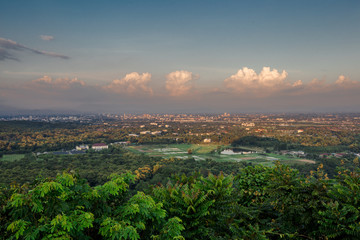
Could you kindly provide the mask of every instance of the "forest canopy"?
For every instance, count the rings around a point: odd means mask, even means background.
[[[55,178],[42,180],[31,185],[13,185],[1,189],[0,201],[1,209],[0,235],[8,239],[281,239],[358,239],[360,235],[360,187],[360,168],[351,171],[340,168],[336,177],[331,179],[324,173],[322,164],[306,178],[297,171],[287,166],[278,164],[274,167],[252,166],[241,169],[237,175],[209,174],[206,178],[198,175],[186,176],[173,176],[167,183],[154,186],[148,194],[141,192],[131,193],[129,189],[133,183],[137,181],[137,176],[129,173],[112,176],[110,180],[93,188],[73,171],[60,174]]]

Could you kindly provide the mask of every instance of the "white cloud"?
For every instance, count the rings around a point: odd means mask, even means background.
[[[324,79],[315,78],[310,81],[306,82],[299,80],[292,82],[286,79],[289,74],[284,70],[281,72],[275,69],[270,70],[270,67],[263,67],[262,71],[258,74],[252,69],[245,67],[237,71],[237,74],[232,75],[224,80],[225,87],[230,91],[234,93],[240,93],[243,95],[257,97],[265,97],[285,95],[290,96],[302,96],[323,93],[330,93],[338,91],[341,89],[360,89],[360,82],[351,80],[350,78],[343,75],[339,76],[336,82],[329,83]]]
[[[281,75],[276,69],[270,70],[270,67],[263,67],[263,68],[260,74],[259,75],[259,84],[268,87],[274,87],[279,86],[284,83],[284,81],[286,78],[288,74],[284,69],[281,73]]]
[[[193,82],[196,78],[192,73],[187,71],[181,70],[182,71],[177,71],[169,73],[166,77],[166,88],[171,96],[179,96],[187,94],[193,87]]]
[[[150,95],[154,94],[152,88],[148,86],[148,84],[151,80],[151,74],[146,72],[147,73],[144,73],[140,74],[136,72],[134,72],[127,74],[124,78],[120,79],[116,79],[114,80],[109,84],[103,87],[105,89],[113,92],[120,93],[126,93],[131,95],[137,93],[145,93]]]
[[[62,89],[68,89],[75,86],[85,86],[85,82],[76,78],[72,78],[72,79],[67,77],[65,78],[58,78],[53,80],[51,77],[47,76],[44,76],[40,78],[32,81],[32,86],[35,85],[37,86],[35,87],[48,87]]]
[[[284,81],[288,74],[284,69],[280,74],[276,69],[271,70],[270,67],[263,67],[262,71],[258,74],[252,69],[245,67],[241,69],[235,74],[224,80],[225,86],[228,88],[238,92],[242,92],[253,91],[253,92],[262,91],[271,92],[283,89],[285,87],[289,87],[289,83]],[[297,81],[295,85],[299,85],[301,82]]]
[[[54,37],[49,35],[40,35],[40,38],[45,41],[50,41],[54,39]]]

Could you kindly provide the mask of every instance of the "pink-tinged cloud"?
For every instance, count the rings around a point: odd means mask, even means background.
[[[295,82],[291,85],[294,87],[299,87],[303,86],[303,84],[302,80],[299,80]]]
[[[133,95],[138,93],[143,94],[153,95],[153,91],[151,87],[147,86],[151,80],[151,74],[147,72],[145,73],[140,74],[136,72],[133,72],[128,74],[123,78],[121,79],[116,79],[114,80],[109,84],[103,87],[103,89],[113,92],[118,93],[126,93],[130,95]]]
[[[311,81],[304,85],[304,89],[308,92],[325,92],[331,90],[335,85],[336,84],[327,83],[325,80],[325,79],[320,80],[316,78],[315,78],[311,80]]]
[[[285,96],[291,97],[292,96],[307,96],[321,94],[339,93],[340,90],[351,90],[360,89],[360,82],[351,80],[350,78],[343,75],[339,76],[336,82],[329,83],[324,79],[318,80],[320,79],[315,78],[309,82],[303,82],[301,79],[294,82],[287,80],[288,73],[284,70],[280,73],[276,68],[272,70],[268,67],[263,67],[262,71],[258,74],[252,69],[245,67],[237,71],[237,74],[232,75],[224,80],[225,89],[235,96],[240,94],[251,98],[255,98],[259,97],[263,98],[267,98]]]
[[[40,35],[40,38],[45,41],[50,41],[54,39],[54,37],[49,35]]]
[[[28,86],[35,87],[55,88],[56,89],[67,89],[78,86],[84,86],[86,85],[85,82],[76,78],[72,78],[72,79],[67,77],[63,78],[52,79],[52,78],[48,76],[44,76],[40,78],[32,81]]]
[[[325,79],[320,80],[316,78],[315,78],[311,81],[307,83],[302,85],[301,91],[297,93],[305,95],[311,93],[311,94],[326,93],[335,93],[341,91],[349,91],[360,90],[360,82],[358,81],[351,80],[350,78],[343,75],[340,75],[335,82],[330,83],[325,81]]]
[[[269,69],[257,75],[252,69],[243,71],[244,76],[251,76],[246,79],[254,79],[257,85],[245,84],[247,91],[240,94],[237,89],[219,88],[202,88],[196,86],[197,94],[189,94],[194,92],[192,83],[196,77],[191,72],[183,71],[177,71],[167,75],[167,89],[171,94],[152,94],[153,90],[148,85],[151,79],[151,73],[130,73],[120,80],[115,80],[107,85],[85,84],[85,82],[78,79],[65,77],[59,78],[53,78],[49,76],[44,76],[35,80],[21,83],[11,83],[0,82],[0,104],[21,108],[36,109],[55,109],[55,108],[102,112],[107,111],[157,111],[161,112],[172,111],[184,112],[188,110],[202,112],[209,112],[222,110],[238,112],[245,111],[348,111],[359,111],[359,101],[360,81],[355,81],[343,75],[339,76],[336,81],[328,82],[324,79],[315,79],[305,82],[299,80],[292,83],[284,78],[283,74]],[[261,91],[268,93],[261,95]],[[187,97],[173,97],[183,95]],[[161,93],[161,88],[156,92]],[[261,85],[259,82],[267,82]]]
[[[280,74],[276,69],[271,70],[270,67],[263,67],[262,71],[258,74],[252,69],[245,67],[243,69],[239,69],[237,73],[224,80],[225,87],[232,90],[232,91],[241,93],[246,92],[258,93],[262,92],[263,94],[266,93],[276,92],[285,88],[291,87],[291,84],[285,80],[288,74],[284,69]],[[294,86],[298,86],[301,85],[301,82],[297,81]]]
[[[360,82],[358,81],[354,81],[350,79],[350,78],[343,75],[340,75],[335,83],[338,86],[344,88],[359,88],[360,86]]]
[[[167,75],[166,76],[166,88],[168,91],[170,96],[180,96],[188,94],[193,87],[193,82],[198,78],[192,74],[192,72],[182,70],[180,71],[176,71],[172,72]]]

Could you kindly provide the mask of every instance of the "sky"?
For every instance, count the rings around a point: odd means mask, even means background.
[[[300,1],[278,0],[228,1],[198,0],[136,1],[124,0],[118,1],[20,0],[2,1],[0,12],[0,113],[14,110],[41,110],[119,113],[211,113],[228,112],[232,113],[253,112],[360,112],[360,0],[304,0]]]

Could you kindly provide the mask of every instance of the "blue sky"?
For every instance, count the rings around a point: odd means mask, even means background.
[[[360,100],[356,95],[360,79],[360,1],[354,1],[139,1],[35,1],[4,1],[0,10],[0,89],[0,105],[27,109],[46,108],[79,108],[89,111],[110,111],[114,112],[129,111],[201,111],[220,112],[224,109],[231,112],[260,111],[359,111],[360,107],[353,102]],[[315,107],[308,99],[318,102]],[[54,93],[58,94],[54,101]]]

